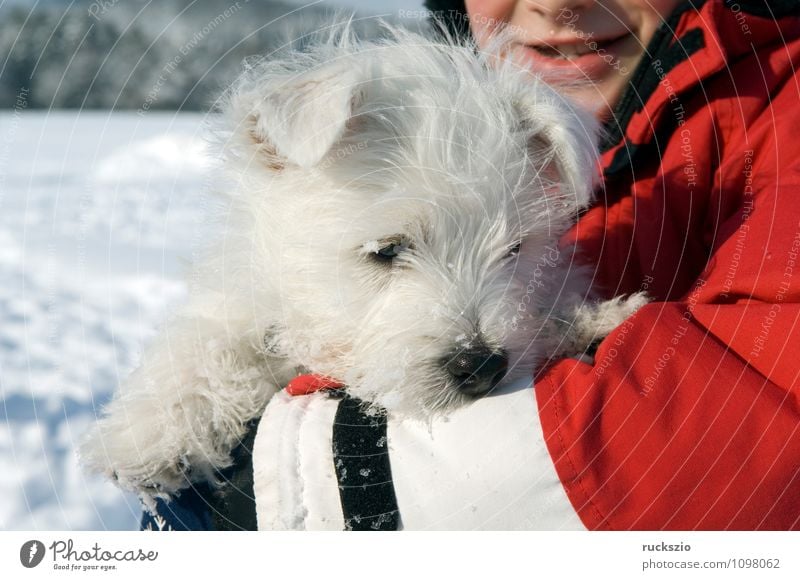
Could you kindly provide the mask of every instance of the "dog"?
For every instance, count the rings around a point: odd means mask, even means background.
[[[350,395],[404,417],[426,420],[491,392],[499,383],[528,375],[547,358],[581,355],[590,343],[610,332],[647,300],[642,294],[602,302],[592,298],[589,275],[558,242],[591,200],[597,161],[595,119],[537,76],[499,57],[500,52],[479,53],[474,46],[449,42],[433,43],[413,33],[391,28],[382,40],[357,40],[345,27],[321,41],[278,58],[250,63],[223,99],[218,139],[223,160],[224,235],[192,269],[190,298],[144,353],[142,363],[111,402],[80,452],[84,463],[145,498],[167,497],[197,480],[213,481],[252,420],[260,416],[272,395],[300,373],[315,373],[342,381]]]

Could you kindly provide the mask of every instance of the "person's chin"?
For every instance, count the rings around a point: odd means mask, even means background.
[[[620,82],[610,82],[618,79],[610,79],[607,83],[588,84],[580,86],[565,87],[564,92],[571,98],[587,110],[592,112],[599,120],[604,122],[610,118],[614,109],[621,98],[628,81],[624,79]]]

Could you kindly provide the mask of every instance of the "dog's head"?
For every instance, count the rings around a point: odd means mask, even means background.
[[[368,44],[340,38],[251,68],[231,91],[227,102],[229,166],[238,185],[232,198],[240,244],[230,247],[247,255],[246,281],[273,353],[293,358],[312,371],[344,380],[355,395],[402,412],[435,411],[489,391],[504,377],[529,373],[542,354],[537,337],[559,294],[566,262],[560,258],[558,241],[590,199],[595,163],[595,122],[530,73],[476,54],[471,46],[432,45],[421,37],[396,32],[393,39]]]

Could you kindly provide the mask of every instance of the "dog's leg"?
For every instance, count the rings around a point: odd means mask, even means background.
[[[576,306],[559,323],[562,332],[560,343],[556,351],[558,356],[581,357],[593,343],[604,338],[650,300],[644,292],[639,292],[631,295],[603,301],[588,301]]]
[[[141,366],[131,375],[81,448],[81,458],[91,470],[104,473],[116,479],[121,487],[139,493],[145,500],[168,495],[198,480],[213,480],[215,471],[230,464],[229,454],[244,434],[248,421],[260,415],[269,399],[292,375],[292,368],[285,359],[270,357],[265,351],[263,329],[258,328],[244,310],[236,312],[207,296],[193,300],[162,332],[155,342],[145,351]]]

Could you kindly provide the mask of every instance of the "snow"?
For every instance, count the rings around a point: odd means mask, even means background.
[[[140,512],[139,502],[100,477],[88,476],[79,469],[74,449],[120,380],[134,367],[142,348],[172,307],[186,296],[181,266],[213,231],[206,221],[213,208],[207,179],[213,165],[204,140],[204,118],[201,114],[77,112],[19,111],[0,112],[0,387],[0,497],[0,530],[51,530],[136,529]]]
[[[380,250],[380,246],[378,240],[372,240],[365,243],[362,248],[363,252],[368,254],[371,253],[376,253]]]

